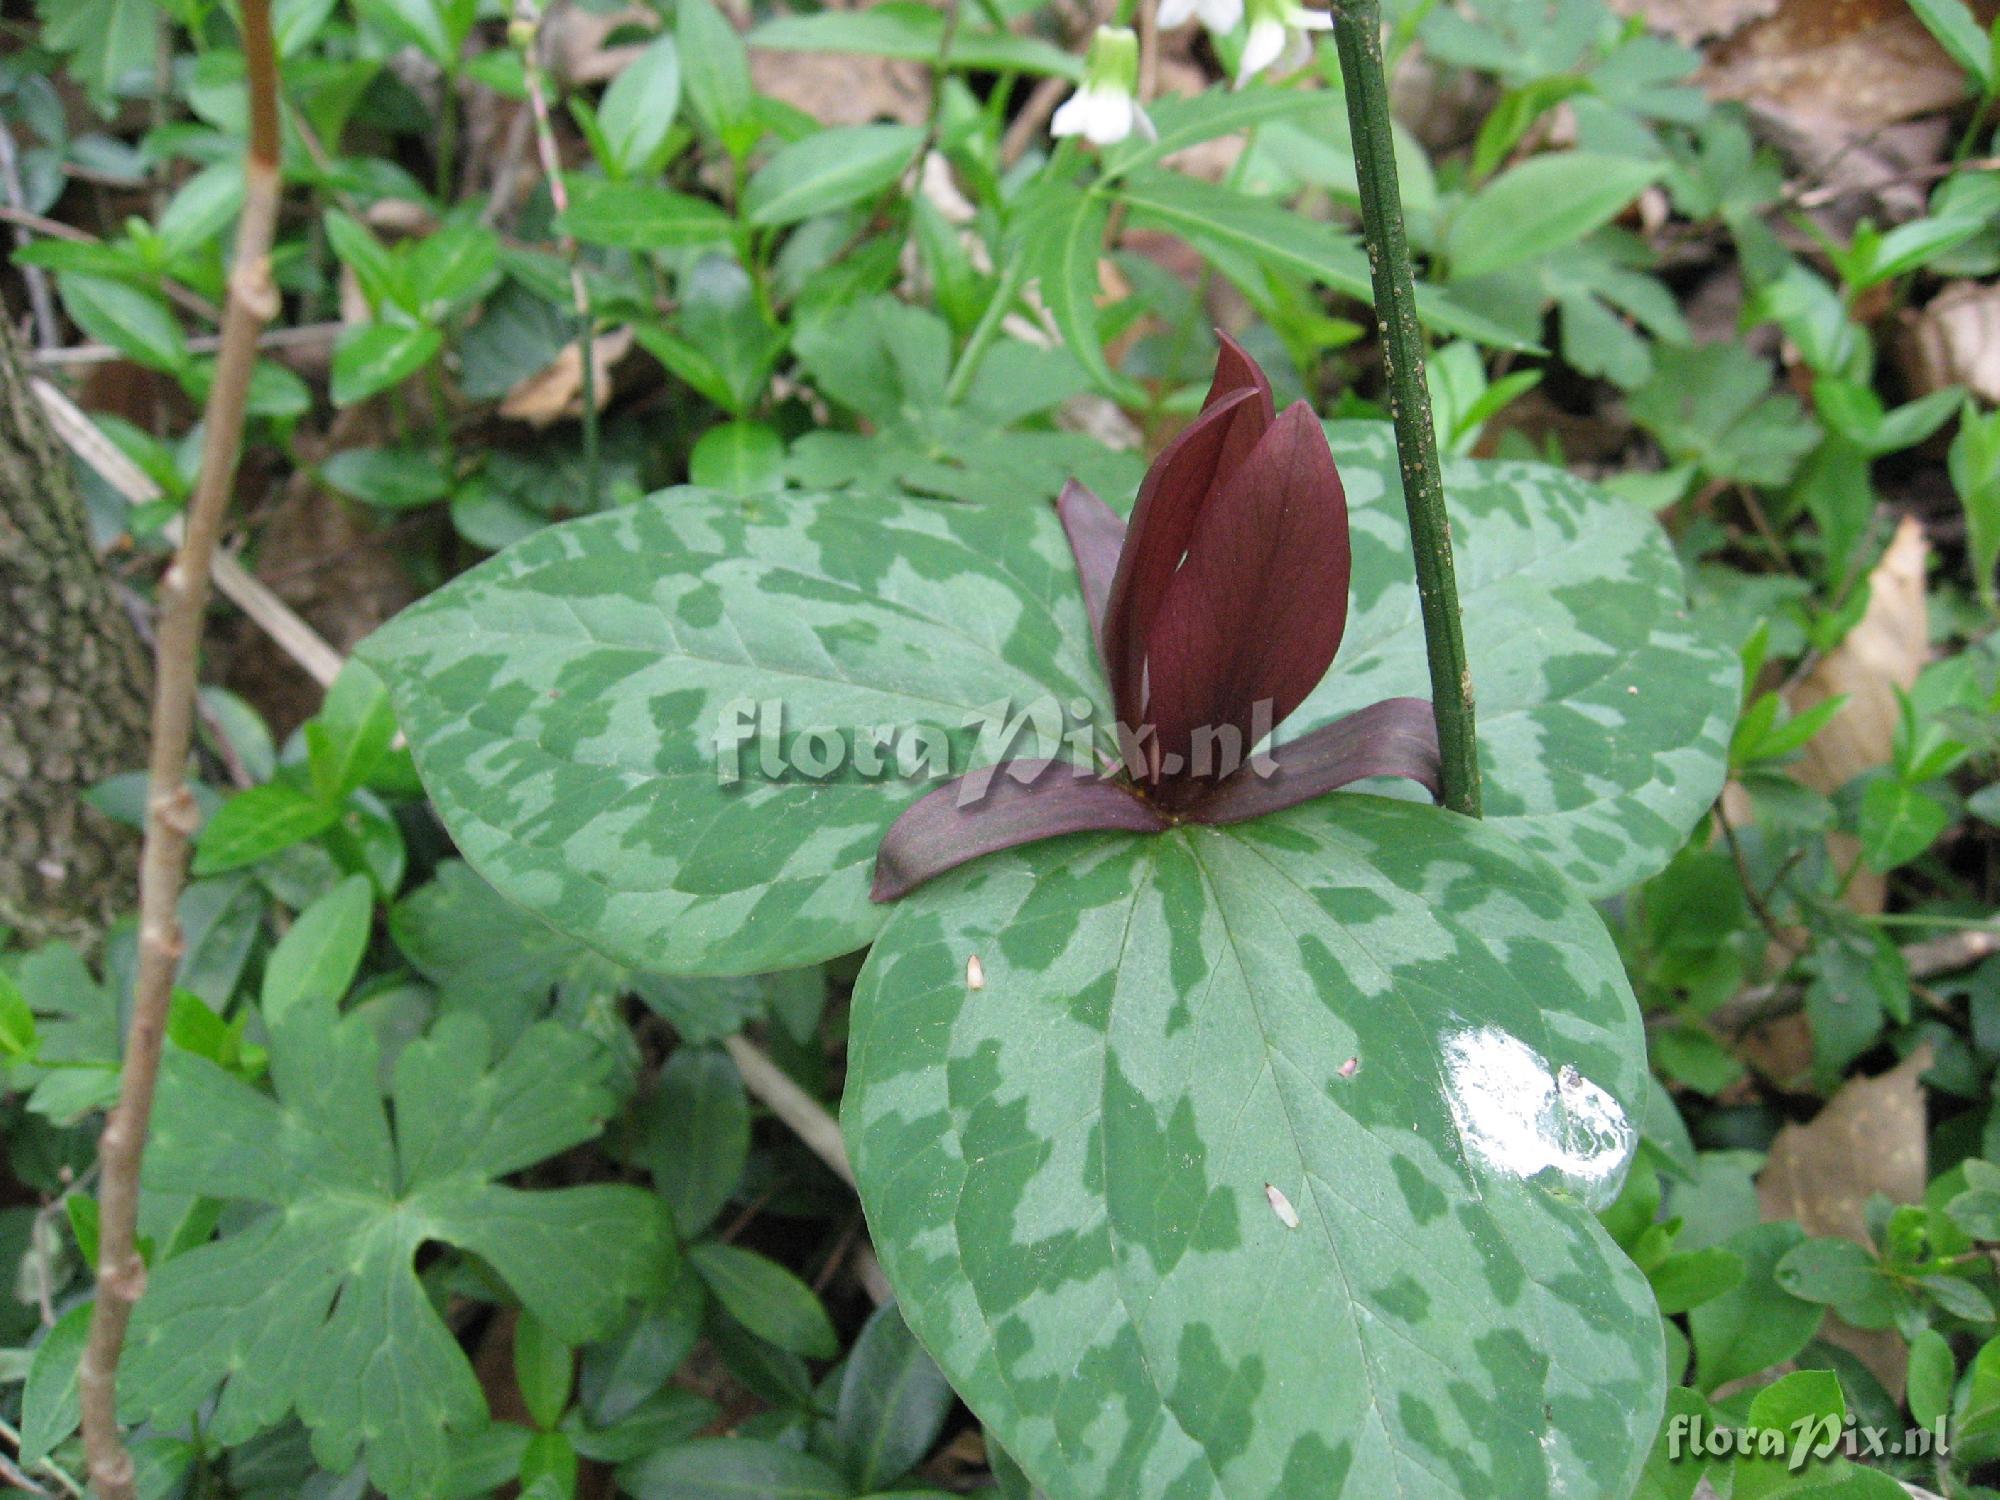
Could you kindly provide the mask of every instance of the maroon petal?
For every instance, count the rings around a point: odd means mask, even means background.
[[[1218,486],[1225,454],[1241,445],[1234,432],[1239,423],[1252,425],[1260,435],[1265,425],[1254,388],[1242,387],[1221,396],[1169,443],[1148,470],[1133,509],[1127,538],[1107,602],[1102,639],[1103,655],[1120,720],[1136,726],[1145,716],[1145,642],[1167,587],[1186,552],[1197,519]]]
[[[1220,464],[1220,471],[1225,474],[1233,471],[1245,458],[1275,418],[1274,398],[1269,378],[1261,367],[1235,339],[1221,329],[1215,329],[1219,347],[1216,371],[1204,405],[1204,410],[1239,390],[1251,390],[1260,420],[1240,420],[1232,425]]]
[[[1064,834],[1095,830],[1161,832],[1169,825],[1163,817],[1124,787],[1081,772],[1068,761],[1021,760],[975,772],[938,787],[903,812],[885,835],[879,847],[871,900],[892,902],[936,876],[983,855]]]
[[[1421,698],[1393,698],[1373,704],[1269,752],[1267,764],[1247,763],[1190,804],[1184,813],[1190,820],[1213,824],[1233,823],[1288,808],[1354,782],[1373,776],[1398,776],[1418,782],[1436,798],[1441,795],[1441,764],[1432,705]]]
[[[1104,613],[1126,534],[1125,521],[1088,488],[1072,479],[1067,482],[1057,501],[1058,514],[1075,560],[1089,621],[1102,658]]]
[[[1235,753],[1245,754],[1313,690],[1333,659],[1345,628],[1351,559],[1344,492],[1323,432],[1310,407],[1299,401],[1280,416],[1201,513],[1189,539],[1185,561],[1173,576],[1146,637],[1147,719],[1156,727],[1162,756],[1178,756],[1181,776],[1202,773],[1195,733],[1236,735]]]

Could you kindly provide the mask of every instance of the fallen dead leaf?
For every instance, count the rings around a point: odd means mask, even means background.
[[[582,415],[582,363],[579,344],[572,343],[564,347],[547,367],[517,383],[504,397],[499,408],[500,415],[541,429],[563,418]],[[592,344],[595,405],[602,411],[612,395],[612,369],[629,352],[634,337],[629,326],[596,337]]]
[[[1928,613],[1924,593],[1925,565],[1930,547],[1920,523],[1906,516],[1869,577],[1870,597],[1866,611],[1848,635],[1787,695],[1791,712],[1798,713],[1832,697],[1846,694],[1846,705],[1804,751],[1793,773],[1802,784],[1829,795],[1863,772],[1886,763],[1891,757],[1899,712],[1897,690],[1908,691],[1929,657]],[[1878,912],[1883,908],[1884,878],[1862,868],[1848,888],[1847,904],[1857,911]],[[1829,839],[1830,852],[1843,867],[1854,859],[1857,847],[1849,835],[1834,834]]]
[[[930,103],[929,69],[918,63],[852,55],[773,51],[757,48],[751,51],[751,79],[758,92],[778,99],[831,126],[862,124],[880,120],[919,125],[928,118]]]
[[[1710,47],[1706,64],[1696,79],[1715,97],[1735,99],[1788,114],[1816,117],[1841,136],[1851,136],[1955,104],[1965,96],[1969,82],[1902,0],[1782,0],[1773,12]],[[1982,10],[1989,18],[1994,6],[1987,0]]]
[[[1757,1187],[1764,1220],[1796,1219],[1809,1236],[1842,1238],[1868,1245],[1865,1210],[1868,1199],[1879,1192],[1898,1204],[1920,1201],[1927,1181],[1927,1119],[1921,1075],[1935,1060],[1926,1042],[1895,1068],[1877,1077],[1852,1077],[1808,1124],[1786,1124],[1775,1138]],[[1907,1353],[1894,1330],[1858,1330],[1829,1315],[1821,1336],[1855,1354],[1899,1400],[1907,1371]]]
[[[1918,396],[1953,385],[1962,385],[1987,403],[2000,403],[2000,286],[1960,281],[1942,291],[1926,308],[1907,314],[1899,348],[1911,395]]]

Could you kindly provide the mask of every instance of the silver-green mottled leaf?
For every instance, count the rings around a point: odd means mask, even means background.
[[[1476,690],[1486,818],[1556,865],[1589,896],[1606,896],[1660,871],[1722,788],[1728,739],[1740,693],[1740,666],[1734,652],[1696,627],[1686,607],[1682,573],[1664,535],[1646,513],[1556,469],[1537,464],[1454,461],[1444,473],[1470,666]],[[1342,649],[1325,681],[1279,732],[1289,739],[1387,696],[1431,696],[1393,437],[1385,426],[1354,423],[1328,427],[1350,507],[1354,561],[1350,617]]]
[[[927,725],[950,743],[952,772],[966,770],[982,707],[1049,697],[1099,703],[1102,691],[1070,560],[1052,513],[933,505],[854,494],[736,498],[686,489],[539,533],[430,596],[368,641],[362,652],[387,680],[426,785],[467,859],[505,895],[630,966],[667,972],[730,974],[803,966],[865,945],[886,915],[866,895],[877,842],[922,783],[865,773],[852,753],[831,776],[763,780],[755,738],[742,746],[739,785],[722,786],[715,732],[732,704],[783,702],[786,743],[803,730],[839,729],[849,745],[866,726],[898,726],[901,745]]]
[[[999,854],[956,871],[898,905],[857,985],[844,1125],[877,1248],[911,1325],[982,1420],[1053,1500],[1503,1496],[1626,1495],[1664,1397],[1659,1322],[1648,1287],[1590,1213],[1623,1173],[1646,1072],[1639,1015],[1602,921],[1553,870],[1499,833],[1428,807],[1345,793],[1232,829],[1186,828],[1161,836],[1086,835]]]
[[[1110,727],[1073,568],[1053,513],[1037,506],[952,507],[846,492],[741,498],[681,489],[538,533],[417,604],[362,648],[387,682],[429,791],[467,859],[506,896],[628,966],[662,972],[728,975],[802,966],[866,945],[885,916],[865,895],[876,844],[920,782],[861,772],[851,752],[830,776],[762,778],[756,738],[739,751],[740,784],[721,786],[717,731],[731,705],[784,702],[786,744],[808,729],[835,731],[850,753],[871,726],[896,726],[898,747],[943,735],[953,774],[971,768],[983,711],[1085,703]],[[1657,871],[1719,789],[1738,672],[1733,654],[1699,636],[1684,616],[1677,562],[1649,518],[1551,468],[1460,463],[1448,478],[1487,774],[1487,813],[1594,895]],[[1328,679],[1282,732],[1292,737],[1379,698],[1430,691],[1392,441],[1384,425],[1332,429],[1354,521],[1354,593],[1347,642]],[[1013,753],[1054,753],[1031,732]]]

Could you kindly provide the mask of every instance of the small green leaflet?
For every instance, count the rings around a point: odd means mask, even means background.
[[[264,1212],[221,1238],[155,1266],[130,1334],[119,1394],[126,1414],[176,1428],[220,1391],[205,1431],[221,1444],[237,1444],[295,1411],[312,1431],[317,1461],[337,1473],[364,1457],[372,1481],[395,1500],[435,1495],[449,1460],[451,1434],[482,1423],[486,1406],[466,1357],[439,1317],[413,1268],[419,1246],[440,1240],[481,1257],[555,1336],[573,1344],[604,1335],[627,1300],[661,1288],[675,1266],[672,1234],[659,1200],[641,1190],[612,1184],[525,1193],[494,1181],[595,1135],[613,1104],[603,1081],[609,1059],[595,1042],[556,1023],[539,1023],[496,1061],[480,1021],[457,1014],[405,1049],[394,1070],[392,1132],[377,1082],[377,1040],[365,1016],[338,1018],[325,998],[307,995],[271,1023],[274,1100],[204,1060],[175,1050],[166,1056],[145,1178],[150,1191],[205,1195]],[[358,1372],[353,1381],[325,1382],[327,1368]]]
[[[1589,1211],[1617,1191],[1647,1075],[1638,1011],[1601,919],[1552,869],[1493,829],[1429,807],[1344,792],[1229,829],[1186,827],[1158,837],[1096,834],[1034,844],[967,865],[899,902],[857,982],[844,1125],[875,1240],[906,1317],[962,1396],[1052,1500],[1171,1494],[1191,1500],[1324,1496],[1523,1497],[1629,1492],[1666,1382],[1653,1294]]]

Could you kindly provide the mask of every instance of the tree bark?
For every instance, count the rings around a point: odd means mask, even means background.
[[[59,936],[91,944],[110,919],[135,903],[138,837],[83,803],[80,793],[105,777],[145,766],[148,740],[146,674],[140,642],[94,553],[70,462],[49,431],[28,382],[12,327],[0,309],[0,922],[31,944]]]

